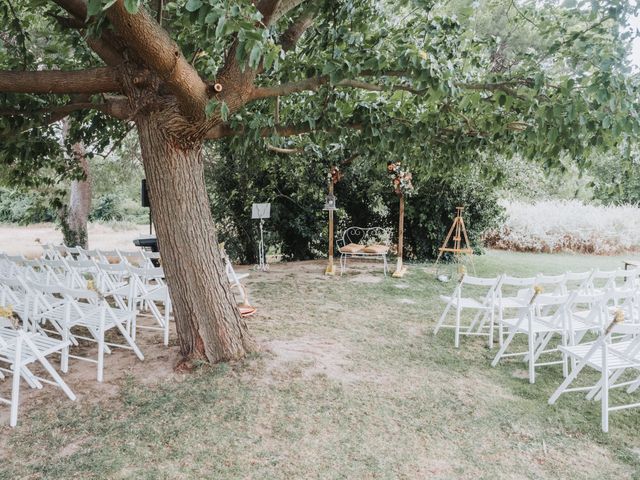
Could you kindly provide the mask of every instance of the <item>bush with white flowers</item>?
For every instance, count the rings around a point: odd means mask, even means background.
[[[506,210],[506,219],[501,227],[487,231],[484,236],[485,245],[494,248],[518,251],[539,252],[555,252],[568,251],[598,254],[611,254],[640,249],[640,208],[634,205],[604,206],[585,204],[577,200],[549,200],[532,203],[516,201],[501,201]]]

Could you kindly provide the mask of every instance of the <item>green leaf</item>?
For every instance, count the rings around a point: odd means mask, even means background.
[[[125,8],[130,14],[134,14],[138,12],[138,11],[140,0],[124,0],[124,4]]]
[[[190,12],[194,12],[199,9],[202,5],[202,0],[188,0],[188,1],[185,6],[186,10]]]
[[[87,15],[88,17],[96,15],[102,10],[102,1],[100,0],[89,0],[87,4]]]
[[[250,66],[254,68],[258,66],[260,59],[262,55],[262,44],[258,43],[254,45],[254,46],[251,50],[249,58],[249,62]]]
[[[211,117],[215,111],[219,103],[216,98],[212,98],[207,104],[205,108],[205,114],[207,118]]]
[[[226,103],[226,102],[223,101],[221,105],[220,112],[222,120],[226,122],[228,118],[230,111]]]
[[[216,28],[215,35],[217,38],[221,38],[224,34],[224,29],[226,21],[226,17],[227,16],[223,15],[218,19],[217,27]]]

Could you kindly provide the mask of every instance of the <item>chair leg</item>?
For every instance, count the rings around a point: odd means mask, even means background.
[[[102,312],[100,323],[98,331],[98,351],[97,374],[97,382],[103,382],[104,357],[105,350],[104,345],[104,312]]]
[[[21,363],[22,357],[22,338],[18,337],[15,349],[15,362],[13,365],[12,388],[11,398],[10,427],[15,427],[17,424],[19,397],[19,393],[21,374],[22,367]]]
[[[550,405],[554,404],[562,393],[564,392],[575,379],[587,363],[587,360],[590,356],[594,349],[593,346],[583,360],[578,363],[576,367],[556,390],[551,396],[548,401]]]
[[[135,342],[128,334],[124,328],[121,323],[116,322],[116,326],[136,355],[140,360],[144,360],[144,356]]]
[[[506,351],[508,347],[513,339],[517,331],[513,329],[504,342],[494,358],[491,364],[492,367],[495,367],[498,363],[502,356]]]
[[[29,339],[24,339],[40,363],[46,370],[53,379],[60,387],[70,400],[75,401],[76,397],[75,395],[56,371],[51,364],[37,348]]]
[[[536,335],[532,332],[528,333],[529,356],[528,360],[529,378],[529,383],[534,385],[535,381],[535,361],[536,361],[534,349],[535,339]]]
[[[442,314],[434,329],[434,334],[435,336],[438,332],[445,319],[448,312],[451,306],[451,302],[450,302],[446,305],[445,309]]]
[[[606,367],[606,359],[605,361],[605,365],[603,365],[602,377],[601,384],[602,382],[601,395],[601,411],[602,431],[606,433],[609,428],[609,388],[608,375],[609,373]]]
[[[459,305],[456,309],[456,316],[455,323],[456,321],[455,328],[455,343],[454,341],[455,348],[459,348],[460,330],[460,317],[461,311],[460,313],[460,308]]]

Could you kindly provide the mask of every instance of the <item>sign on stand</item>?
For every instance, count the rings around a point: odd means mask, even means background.
[[[259,245],[259,262],[255,269],[262,271],[268,271],[268,265],[266,261],[265,244],[264,245],[263,228],[264,220],[270,218],[270,203],[254,203],[252,206],[252,219],[259,219],[260,238]]]

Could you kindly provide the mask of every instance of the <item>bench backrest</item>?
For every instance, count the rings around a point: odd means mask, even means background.
[[[338,246],[341,247],[351,243],[363,245],[370,245],[374,244],[390,246],[391,242],[391,234],[390,229],[381,227],[371,227],[367,228],[354,226],[348,228],[343,232],[342,237],[337,240]]]

